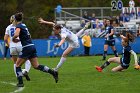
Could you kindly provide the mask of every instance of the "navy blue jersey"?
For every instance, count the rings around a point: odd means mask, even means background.
[[[111,33],[111,31],[113,28],[113,26],[106,26],[105,30],[106,34],[106,35]],[[110,36],[104,40],[110,40],[114,39],[113,35]]]
[[[16,28],[20,28],[20,31],[19,38],[23,47],[24,47],[28,46],[33,45],[30,34],[28,30],[28,29],[25,24],[21,23],[20,23],[16,25]]]
[[[122,60],[122,64],[125,65],[129,65],[131,57],[131,52],[130,51],[132,50],[130,46],[125,46],[127,47],[123,47]]]

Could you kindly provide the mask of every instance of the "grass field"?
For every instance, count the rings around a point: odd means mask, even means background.
[[[115,73],[111,72],[111,68],[118,65],[112,64],[105,69],[102,73],[97,72],[94,67],[96,65],[100,65],[104,62],[99,60],[103,57],[99,56],[90,56],[88,57],[68,57],[66,62],[59,71],[59,82],[56,84],[52,77],[48,74],[35,70],[32,67],[29,74],[31,78],[31,81],[26,81],[24,77],[24,81],[25,86],[24,90],[19,93],[139,93],[140,91],[140,71],[134,69],[132,63],[134,63],[133,58],[131,64],[131,65],[127,70],[123,72],[119,72]],[[1,58],[0,63],[0,93],[14,93],[14,92],[17,88],[16,86],[9,84],[12,83],[17,83],[13,70],[13,63],[9,60],[3,61]],[[57,58],[39,58],[39,59],[40,64],[43,64],[48,66],[51,68],[55,67],[59,61],[60,57],[55,57]]]

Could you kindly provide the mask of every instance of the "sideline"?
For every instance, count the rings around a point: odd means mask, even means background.
[[[12,92],[8,92],[11,93],[16,93],[21,92],[26,88],[24,87],[20,87],[18,88],[14,91]],[[0,83],[7,84],[5,85],[9,84],[8,85],[16,86],[16,83],[11,83],[3,81],[1,82]]]

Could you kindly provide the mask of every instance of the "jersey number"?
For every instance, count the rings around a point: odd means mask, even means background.
[[[10,29],[11,35],[12,38],[14,35],[15,29],[13,28]]]

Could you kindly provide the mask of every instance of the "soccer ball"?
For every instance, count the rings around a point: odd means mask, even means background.
[[[26,69],[22,69],[22,70],[23,75],[26,71]]]
[[[138,66],[137,64],[134,68],[134,69],[139,70],[140,68],[139,64]]]

